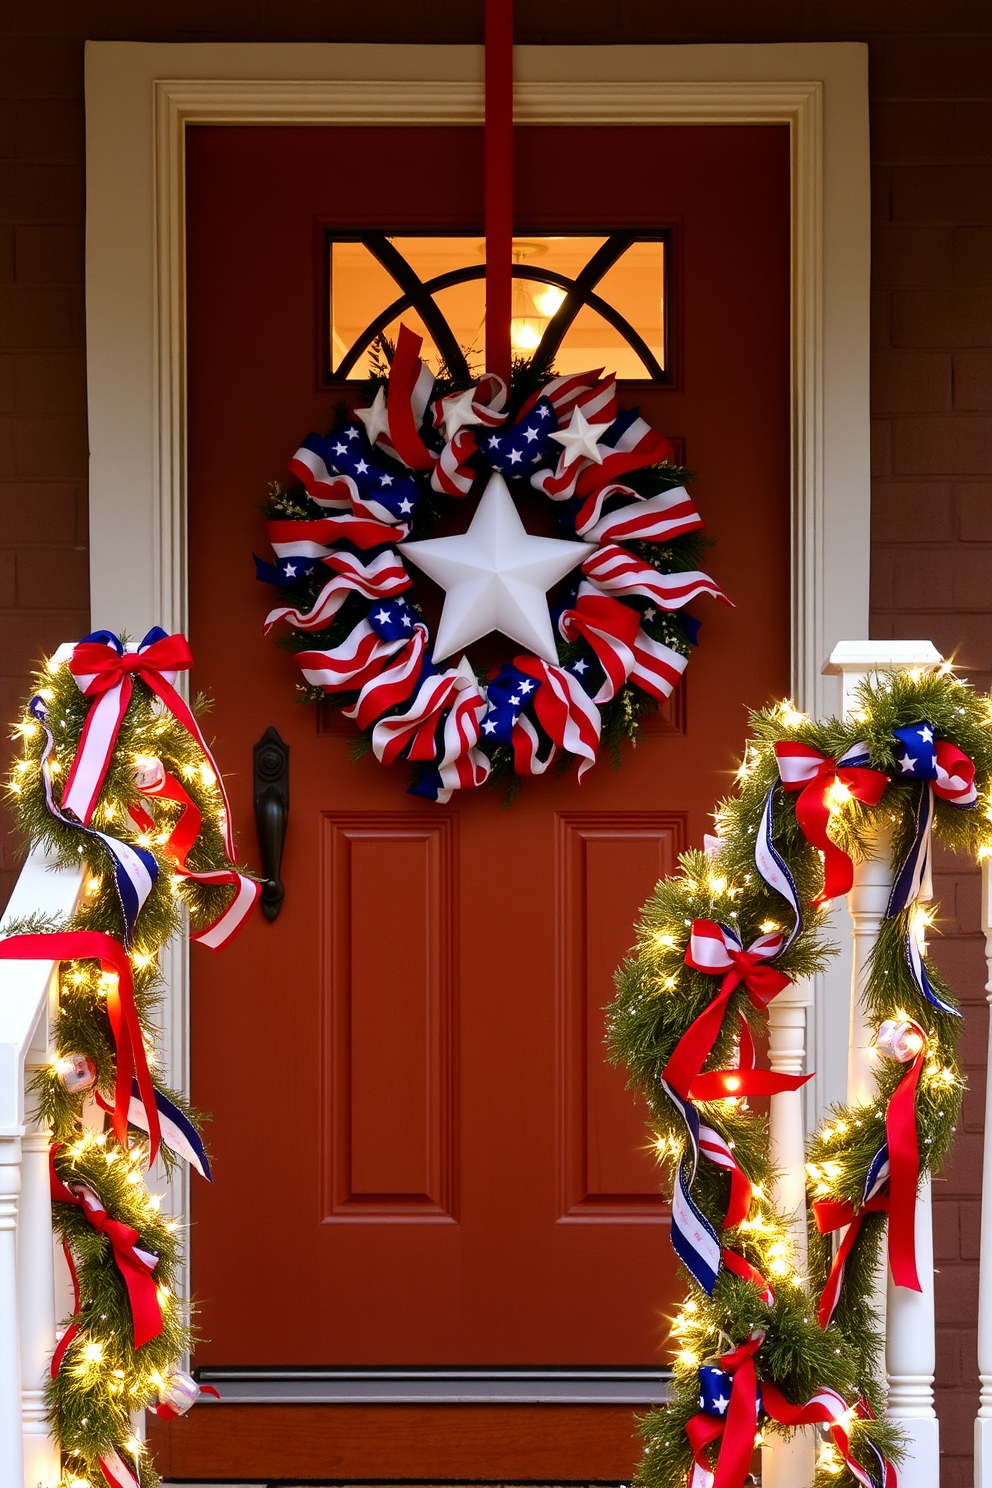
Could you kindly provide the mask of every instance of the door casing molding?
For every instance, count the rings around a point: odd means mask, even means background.
[[[184,630],[187,622],[184,217],[184,132],[190,124],[287,125],[481,125],[483,117],[482,47],[307,44],[89,42],[86,49],[86,294],[90,461],[90,565],[93,624],[141,635],[153,624]],[[839,640],[867,636],[869,583],[869,174],[867,48],[858,42],[759,45],[520,47],[515,50],[515,120],[522,124],[786,124],[790,128],[792,171],[792,686],[797,705],[820,714],[829,700],[819,668]],[[841,957],[818,983],[810,1042],[817,1074],[812,1097],[817,1108],[844,1096],[847,1060],[846,1019],[829,1019],[829,1003],[845,1007],[850,970]],[[187,968],[185,946],[171,955],[163,1032],[170,1080],[184,1089],[188,1072]]]

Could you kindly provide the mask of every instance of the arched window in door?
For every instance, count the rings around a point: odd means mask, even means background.
[[[669,304],[670,246],[668,235],[617,231],[598,235],[565,234],[514,239],[512,343],[515,353],[542,361],[564,374],[602,365],[626,381],[670,384],[671,357]],[[456,378],[484,371],[485,244],[476,236],[410,236],[371,232],[341,235],[327,231],[324,278],[326,294],[324,377],[326,383],[363,379],[371,369],[379,336],[394,340],[401,320],[424,337],[423,354],[436,373],[444,367]]]

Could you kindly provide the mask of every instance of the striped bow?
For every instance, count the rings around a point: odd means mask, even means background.
[[[833,842],[827,831],[830,815],[830,798],[839,786],[857,800],[872,806],[877,805],[889,783],[887,773],[869,767],[867,745],[859,742],[839,758],[824,756],[808,745],[791,741],[779,741],[774,746],[781,782],[785,790],[800,793],[796,802],[796,818],[808,842],[824,854],[824,885],[810,903],[819,904],[848,893],[853,885],[853,864],[848,854]]]
[[[193,657],[185,637],[180,634],[167,635],[160,627],[150,629],[135,653],[126,653],[118,637],[107,631],[92,632],[76,645],[68,665],[83,695],[93,700],[83,728],[77,752],[68,777],[61,810],[72,812],[84,826],[88,824],[108,770],[116,738],[132,695],[134,677],[143,681],[195,740],[210,764],[224,803],[225,848],[229,859],[234,857],[231,818],[222,777],[193,714],[173,685],[177,674],[192,667]]]
[[[764,1008],[790,982],[790,978],[766,963],[780,954],[785,939],[780,931],[758,937],[745,952],[733,932],[712,920],[694,920],[684,962],[695,970],[723,977],[718,993],[680,1038],[663,1072],[665,1083],[686,1099],[710,1100],[738,1096],[776,1093],[799,1088],[810,1076],[789,1076],[748,1068],[700,1073],[716,1042],[729,998],[737,987],[743,985],[754,1008]]]

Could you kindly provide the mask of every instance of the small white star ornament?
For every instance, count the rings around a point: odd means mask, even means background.
[[[604,455],[598,444],[599,437],[611,427],[610,422],[598,423],[589,423],[577,405],[573,410],[568,427],[550,434],[551,439],[561,444],[563,448],[563,466],[568,469],[579,457],[584,457],[598,464],[602,464]]]
[[[547,600],[547,590],[596,551],[595,545],[528,535],[501,474],[492,474],[467,531],[462,535],[397,544],[401,553],[445,590],[445,599],[433,654],[435,664],[495,630],[551,664],[557,664],[557,651]]]

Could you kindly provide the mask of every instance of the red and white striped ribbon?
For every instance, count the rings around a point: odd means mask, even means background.
[[[345,551],[335,552],[324,560],[328,567],[337,570],[335,576],[322,589],[313,607],[307,613],[288,605],[276,607],[267,616],[262,630],[266,635],[279,620],[288,620],[290,624],[301,630],[315,630],[326,626],[340,608],[350,593],[357,592],[371,599],[392,597],[408,588],[412,582],[399,555],[391,547],[378,554],[366,565],[358,555]]]

